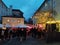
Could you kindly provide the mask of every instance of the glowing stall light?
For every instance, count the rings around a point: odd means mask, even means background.
[[[39,27],[44,27],[41,25],[39,25]]]
[[[39,27],[40,28],[42,28],[44,26],[40,24]]]
[[[38,27],[43,30],[44,28],[43,24],[38,24]]]
[[[49,21],[46,23],[51,24],[56,23],[56,21]]]

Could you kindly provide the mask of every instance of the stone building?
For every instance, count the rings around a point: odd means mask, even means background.
[[[11,5],[9,9],[2,0],[0,0],[0,24],[2,21],[2,16],[12,15],[12,8]]]
[[[24,21],[23,12],[18,9],[12,9],[12,14],[14,15],[10,16],[12,15],[7,16],[3,16],[2,19],[2,24],[6,25],[7,24],[12,26],[16,26],[20,24],[24,24]]]
[[[1,17],[3,18],[2,23],[4,25],[11,25],[9,26],[14,27],[20,24],[23,25],[24,23],[24,18],[14,17],[12,17],[8,16],[10,17],[7,16],[5,17]]]
[[[5,24],[3,25],[9,24],[7,25],[15,26],[19,24],[24,24],[24,21],[23,12],[18,9],[12,9],[12,6],[11,6],[8,8],[2,0],[0,0],[0,23]]]

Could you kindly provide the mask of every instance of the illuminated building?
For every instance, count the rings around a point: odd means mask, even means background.
[[[15,26],[19,24],[24,24],[24,21],[23,12],[19,11],[21,10],[16,9],[12,9],[12,11],[13,15],[11,16],[2,16],[2,24],[8,24],[12,26]]]
[[[2,0],[0,0],[0,24],[2,21],[2,16],[5,16],[12,15],[12,7],[10,5],[9,9]]]
[[[60,33],[60,0],[56,1],[58,0],[54,0],[55,2],[54,1],[55,5],[54,6],[56,7],[53,8],[56,12],[53,13],[56,14],[54,17],[56,21],[58,24],[57,28],[58,26],[59,30]]]
[[[54,5],[52,5],[54,1],[52,0],[45,0],[45,2],[41,5],[42,6],[38,8],[38,9],[32,17],[33,17],[33,23],[34,25],[39,24],[43,24],[43,25],[45,29],[46,22],[49,21],[54,21],[55,19],[53,15],[53,9]]]
[[[2,24],[7,24],[12,26],[13,27],[14,27],[20,24],[24,24],[24,18],[14,17],[2,17]]]
[[[56,1],[58,0],[47,0],[47,1],[43,3],[43,4],[36,12],[33,17],[33,23],[36,24],[42,23],[42,24],[46,25],[46,23],[51,24],[56,24],[57,29],[60,33],[60,7],[59,3],[60,5],[60,0]]]
[[[52,0],[46,0],[41,6],[40,8],[39,6],[39,8],[35,13],[33,16],[33,24],[37,24],[37,21],[40,20],[39,22],[41,22],[41,16],[42,18],[44,15],[45,19],[48,15],[51,16],[49,13],[50,12],[52,12],[52,8],[53,8],[52,4]],[[38,19],[39,17],[40,19]]]
[[[8,8],[2,0],[0,0],[0,23],[4,24],[8,24],[12,26],[14,26],[18,24],[24,24],[24,21],[23,12],[18,9],[12,9],[12,6],[11,6]]]

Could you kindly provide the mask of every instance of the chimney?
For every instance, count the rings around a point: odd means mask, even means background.
[[[10,5],[10,8],[12,8],[12,5]]]
[[[9,15],[12,15],[12,5],[10,5],[9,10]]]

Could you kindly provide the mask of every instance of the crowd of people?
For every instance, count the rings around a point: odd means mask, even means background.
[[[31,37],[40,39],[45,37],[45,30],[43,28],[43,30],[39,28],[34,27],[34,28],[29,29],[29,30],[26,28],[17,28],[17,30],[14,30],[10,28],[6,28],[6,30],[5,30],[1,28],[0,29],[0,40],[9,40],[15,37],[17,37],[17,40],[22,41],[27,39],[27,36],[31,36]]]
[[[46,33],[45,29],[42,29],[40,28],[35,27],[31,29],[31,33],[32,37],[40,39],[45,38],[45,33]]]
[[[8,28],[5,30],[0,28],[0,40],[9,40],[15,37],[17,37],[19,40],[24,39],[25,41],[26,37],[26,28],[18,28],[17,30],[13,30],[9,28]]]

